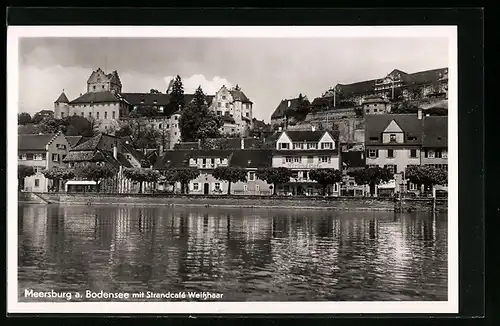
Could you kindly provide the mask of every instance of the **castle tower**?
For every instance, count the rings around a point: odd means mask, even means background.
[[[118,74],[116,70],[112,71],[110,74],[106,74],[100,67],[95,71],[93,71],[87,82],[87,92],[113,92],[118,94],[122,92],[122,85]]]
[[[58,98],[54,103],[54,117],[57,119],[61,119],[65,117],[69,116],[69,101],[63,90],[61,94]]]

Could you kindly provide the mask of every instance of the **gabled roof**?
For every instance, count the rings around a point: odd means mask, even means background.
[[[240,90],[229,90],[230,93],[233,98],[234,101],[240,101],[243,103],[252,103],[244,93]]]
[[[271,167],[272,165],[273,149],[240,149],[233,151],[233,155],[228,165],[232,167],[247,168],[260,168]]]
[[[171,94],[159,93],[121,93],[122,97],[133,106],[144,105],[152,105],[165,106],[169,104],[171,98]],[[193,101],[194,97],[194,94],[184,94],[184,102],[186,105]],[[209,104],[210,106],[214,97],[213,95],[205,95],[208,106]]]
[[[65,136],[65,137],[68,142],[70,146],[70,148],[72,148],[79,144],[79,142],[84,138],[81,136]]]
[[[377,80],[373,78],[373,80],[358,82],[350,84],[338,84],[336,85],[336,89],[341,92],[346,96],[351,96],[360,95],[373,92],[374,88],[374,86]]]
[[[286,135],[293,141],[312,141],[310,142],[316,141],[320,141],[323,136],[326,132],[327,131],[285,131]]]
[[[99,134],[84,142],[83,142],[71,149],[71,151],[82,151],[95,150],[97,149],[102,136],[102,134]]]
[[[64,91],[63,91],[55,102],[56,103],[69,103],[69,101],[66,95],[65,95]]]
[[[103,91],[105,92],[89,92],[84,94],[70,102],[68,103],[72,104],[76,104],[99,103],[103,103],[120,102],[121,100],[115,93],[107,91]]]
[[[299,98],[296,98],[292,99],[286,99],[282,100],[275,110],[271,116],[271,119],[275,119],[284,117],[285,111],[288,109],[294,110],[298,107],[299,103]]]
[[[45,150],[47,145],[51,143],[59,134],[59,133],[55,134],[24,134],[18,135],[18,150]]]
[[[447,68],[440,68],[436,69],[418,72],[401,76],[406,86],[410,86],[427,84],[437,82],[442,75],[449,69]]]
[[[448,147],[448,116],[429,116],[423,118],[422,147]]]
[[[382,144],[382,134],[389,124],[394,120],[404,133],[404,144],[421,144],[421,140],[422,120],[419,120],[417,114],[380,114],[378,115],[366,115],[365,120],[365,142],[367,145],[372,144]],[[408,137],[416,137],[416,140],[412,141],[408,141]],[[372,137],[377,137],[377,140],[371,140]]]

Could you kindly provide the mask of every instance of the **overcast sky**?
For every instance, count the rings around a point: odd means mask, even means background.
[[[275,39],[241,38],[227,39],[167,38],[159,39],[101,38],[97,39],[67,38],[25,38],[20,40],[19,109],[24,112],[34,113],[44,109],[53,109],[53,103],[64,89],[70,101],[86,91],[86,82],[92,71],[100,67],[107,72],[118,70],[123,86],[123,92],[148,92],[152,87],[164,93],[171,77],[180,74],[183,80],[186,93],[192,92],[199,84],[207,94],[213,94],[224,84],[228,86],[238,84],[249,98],[254,102],[254,117],[268,121],[271,114],[282,99],[295,97],[301,92],[311,100],[338,83],[348,83],[383,77],[396,68],[409,73],[448,66],[447,40],[442,38],[373,38]]]

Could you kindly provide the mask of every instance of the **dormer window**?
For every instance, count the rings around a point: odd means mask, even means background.
[[[396,142],[396,134],[390,134],[390,142]]]
[[[370,137],[369,140],[373,141],[377,141],[378,139],[378,137]]]

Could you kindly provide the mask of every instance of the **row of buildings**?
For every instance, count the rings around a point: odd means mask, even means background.
[[[204,149],[197,145],[145,152],[133,148],[128,140],[105,134],[101,134],[91,138],[79,137],[66,137],[61,133],[53,135],[19,135],[19,164],[35,166],[37,174],[26,179],[24,184],[27,191],[47,191],[51,186],[39,171],[54,166],[64,166],[75,167],[81,164],[93,163],[98,164],[110,164],[120,171],[124,168],[135,167],[153,168],[162,171],[174,168],[190,167],[198,169],[200,173],[197,178],[189,182],[189,192],[195,194],[227,194],[228,184],[213,177],[212,172],[217,166],[229,166],[242,168],[247,171],[247,182],[241,182],[231,185],[232,194],[261,195],[272,194],[274,185],[278,194],[317,195],[323,188],[310,178],[309,173],[312,169],[331,168],[346,171],[374,166],[389,168],[394,174],[393,182],[383,186],[391,192],[419,191],[416,186],[406,181],[405,170],[410,165],[433,165],[447,170],[447,116],[425,116],[420,109],[418,114],[389,114],[371,115],[366,117],[365,150],[343,152],[339,150],[341,146],[337,135],[333,132],[313,130],[305,131],[283,131],[277,134],[273,148],[255,148],[253,138],[237,138],[230,140],[224,149]],[[277,185],[268,184],[264,181],[257,178],[256,170],[266,167],[284,167],[292,170],[292,176],[289,182]],[[365,191],[347,176],[343,183],[329,186],[328,192],[335,197],[344,193],[358,195]],[[136,192],[139,186],[119,175],[106,185],[108,191],[117,192]],[[66,186],[87,184],[82,180],[69,181]],[[174,185],[175,190],[179,190],[180,185]],[[155,162],[148,166],[143,162]]]
[[[332,103],[324,110],[329,110],[332,117],[336,116],[343,117],[355,117],[358,109],[363,115],[382,114],[390,113],[392,105],[405,101],[410,101],[419,100],[424,98],[435,97],[447,98],[448,90],[448,68],[440,68],[413,73],[408,73],[395,69],[384,77],[376,79],[347,84],[338,84],[325,92],[321,97],[325,102]],[[271,124],[274,126],[281,126],[284,124],[287,110],[295,110],[299,103],[298,98],[283,99],[271,115]]]
[[[126,121],[131,111],[142,107],[157,108],[159,115],[146,119],[149,126],[161,130],[168,134],[167,141],[170,149],[181,140],[179,121],[181,114],[180,108],[171,108],[171,91],[172,81],[166,93],[130,93],[122,92],[122,84],[117,70],[107,74],[99,68],[91,74],[87,82],[87,91],[71,101],[63,91],[54,103],[54,117],[58,119],[73,115],[77,115],[90,119],[98,119],[102,132],[110,132],[118,127],[120,121]],[[229,134],[246,135],[252,126],[253,120],[253,103],[245,94],[238,85],[231,89],[223,85],[215,95],[206,95],[206,105],[216,114],[223,117],[224,124],[221,128],[222,134]],[[193,101],[195,94],[184,94],[184,101],[186,105]]]

